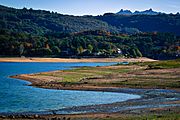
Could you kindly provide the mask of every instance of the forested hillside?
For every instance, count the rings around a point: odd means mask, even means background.
[[[132,34],[142,32],[166,32],[173,33],[177,35],[180,35],[180,16],[179,14],[173,15],[175,14],[169,14],[147,15],[122,15],[110,13],[107,13],[102,16],[80,16],[64,15],[53,12],[42,10],[37,10],[22,8],[24,9],[18,9],[10,8],[3,6],[0,5],[0,28],[3,29],[7,29],[14,32],[14,31],[19,32],[23,32],[40,35],[50,32],[62,32],[69,33],[86,31],[91,30],[103,30],[115,33],[123,33]]]
[[[107,22],[109,24],[118,28],[126,28],[124,27],[131,28],[135,28],[143,32],[167,32],[172,33],[178,35],[180,35],[180,16],[179,14],[173,15],[175,14],[167,14],[149,15],[120,15],[111,13],[107,13],[102,16],[97,16],[96,18],[103,21]]]
[[[0,6],[0,56],[18,56],[41,57],[120,57],[139,57],[143,56],[152,58],[157,59],[163,59],[180,58],[180,38],[176,35],[180,34],[180,15],[165,15],[165,14],[149,16],[147,15],[134,15],[130,16],[124,15],[106,14],[103,16],[74,16],[64,15],[52,12],[41,10],[25,9],[17,9]],[[151,31],[149,32],[142,32],[144,31]]]
[[[176,58],[180,57],[180,48],[179,46],[180,42],[180,38],[175,36],[176,35],[161,33],[144,33],[132,35],[120,34],[112,34],[108,32],[102,31],[89,31],[78,33],[64,34],[66,33],[56,33],[46,34],[41,36],[33,35],[25,33],[18,33],[2,30],[0,32],[0,54],[4,56],[38,56],[45,57],[43,56],[54,57],[111,57],[119,57],[117,56],[126,57],[140,57],[144,56],[156,59],[165,59]]]
[[[0,6],[0,29],[7,29],[14,32],[24,32],[32,34],[41,35],[50,32],[64,32],[66,33],[79,32],[87,30],[103,30],[113,32],[119,32],[117,28],[113,27],[105,22],[92,18],[94,17],[82,16],[80,17],[76,16],[64,15],[48,11],[42,10],[37,10],[29,9],[23,8],[25,9],[19,9],[9,8],[2,6]]]

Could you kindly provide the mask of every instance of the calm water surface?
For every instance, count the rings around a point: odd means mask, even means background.
[[[27,84],[31,84],[29,82],[10,78],[7,76],[19,74],[43,72],[47,71],[58,70],[71,69],[72,67],[85,66],[105,66],[110,65],[115,63],[0,63],[0,113],[29,112],[39,112],[43,111],[56,110],[69,107],[76,106],[92,105],[97,104],[104,104],[116,102],[123,101],[130,99],[139,98],[139,96],[137,95],[133,95],[120,93],[102,92],[83,91],[61,90],[53,90],[37,88],[31,86],[27,86]]]

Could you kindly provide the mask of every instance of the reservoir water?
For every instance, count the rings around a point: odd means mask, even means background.
[[[37,88],[30,86],[26,86],[31,83],[26,81],[10,78],[8,77],[12,75],[22,74],[42,72],[57,70],[72,69],[72,67],[87,66],[105,66],[110,65],[115,63],[0,63],[0,113],[10,113],[33,112],[41,112],[45,111],[54,110],[76,106],[81,106],[112,103],[116,102],[125,101],[125,100],[138,98],[141,96],[136,95],[121,93],[104,92],[84,91],[61,90],[53,90],[47,89]]]

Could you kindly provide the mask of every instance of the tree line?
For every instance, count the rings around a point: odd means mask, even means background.
[[[98,30],[94,31],[87,31],[76,33],[67,33],[55,32],[47,33],[43,35],[34,35],[21,32],[12,32],[8,30],[0,30],[0,56],[15,56],[38,57],[95,57],[143,57],[141,56],[157,59],[163,59],[178,58],[180,54],[180,39],[179,37],[169,33],[140,33],[131,35],[114,33],[103,31]]]

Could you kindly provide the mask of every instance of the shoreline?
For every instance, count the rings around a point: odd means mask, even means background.
[[[12,58],[9,57],[5,58],[0,58],[0,62],[146,62],[157,61],[149,58],[141,57],[143,58],[83,58],[79,59],[67,58],[45,58],[31,57],[27,58],[29,57],[25,58],[16,57]]]
[[[169,111],[176,113],[174,114],[179,114],[180,112],[180,90],[177,88],[163,88],[165,89],[158,87],[142,87],[138,88],[138,87],[133,88],[125,86],[119,87],[121,86],[102,86],[91,84],[68,84],[70,83],[64,84],[55,82],[44,78],[38,77],[38,75],[45,74],[60,72],[60,71],[54,71],[50,72],[47,72],[31,74],[24,74],[20,75],[10,76],[12,78],[23,80],[25,80],[31,82],[30,86],[32,86],[40,88],[50,89],[67,90],[97,91],[108,92],[127,93],[131,94],[140,95],[141,97],[142,98],[128,100],[123,102],[119,102],[108,104],[94,105],[66,108],[58,110],[48,111],[40,113],[30,113],[14,114],[13,116],[18,119],[24,118],[30,118],[34,119],[39,118],[47,119],[52,118],[87,118],[102,118],[102,119],[111,117],[113,118],[125,116],[129,116],[140,115],[140,116],[148,114],[154,114],[158,113],[163,115],[167,113],[169,114]],[[101,68],[105,69],[111,66],[107,66]],[[7,118],[13,117],[8,115],[7,115],[6,119]],[[130,69],[134,69],[134,66],[131,66]],[[139,70],[139,69],[135,67],[135,71]],[[131,74],[135,74],[131,71],[130,72]],[[66,74],[62,70],[63,74]],[[122,70],[124,67],[123,68],[120,67]],[[82,112],[86,111],[86,113]],[[175,70],[176,71],[180,69]],[[145,68],[144,66],[143,69]],[[175,71],[170,71],[173,72]],[[66,114],[63,113],[68,113]]]
[[[135,115],[141,113],[139,112],[147,111],[144,114],[152,113],[152,109],[156,109],[154,110],[155,114],[157,112],[156,110],[160,109],[163,111],[162,113],[166,112],[167,110],[174,111],[179,113],[180,109],[180,103],[179,99],[180,93],[179,89],[175,89],[147,88],[136,88],[120,87],[104,86],[82,85],[84,86],[78,85],[73,85],[67,86],[69,85],[58,87],[61,85],[59,84],[54,83],[59,86],[53,86],[49,87],[45,86],[41,85],[39,84],[42,83],[41,79],[35,79],[33,78],[29,79],[28,76],[25,79],[24,75],[26,76],[26,74],[23,75],[14,76],[10,76],[14,78],[28,81],[32,83],[31,86],[43,88],[47,89],[68,90],[96,91],[107,92],[125,93],[129,94],[133,94],[141,96],[141,98],[135,99],[131,99],[123,102],[119,102],[107,104],[95,105],[83,106],[66,108],[58,110],[42,112],[43,113],[33,113],[27,114],[25,115],[32,116],[37,114],[40,117],[44,118],[65,117],[70,117],[72,118],[77,116],[80,117],[89,117],[87,118],[94,116],[98,117],[103,114],[103,116],[111,116],[113,117],[117,115],[115,114],[127,115],[125,114]],[[83,111],[87,111],[84,114]],[[74,114],[74,113],[78,113],[79,114]],[[40,83],[36,82],[39,81]],[[32,75],[34,74],[29,74]],[[68,114],[63,114],[66,113]]]
[[[11,78],[17,79],[30,82],[31,83],[26,85],[31,86],[39,88],[47,89],[64,90],[69,90],[86,91],[92,91],[109,92],[120,92],[116,90],[119,89],[146,89],[144,90],[149,89],[157,89],[162,90],[160,89],[167,90],[171,90],[175,91],[180,92],[180,89],[176,88],[167,88],[151,87],[146,86],[142,87],[130,87],[122,86],[118,87],[114,86],[102,86],[92,85],[76,84],[72,85],[57,83],[53,83],[53,81],[51,84],[51,81],[46,81],[46,82],[39,80],[41,79],[35,78],[31,78],[30,76],[36,75],[36,73],[34,74],[25,74],[9,76]],[[51,86],[50,85],[49,87],[47,82],[50,82]],[[55,72],[54,70],[53,72]],[[55,85],[57,84],[57,86]]]
[[[26,77],[22,77],[21,75],[16,76],[16,75],[14,76],[10,76],[10,78],[18,79],[21,80],[30,82],[31,83],[26,85],[38,88],[46,89],[63,90],[68,90],[83,91],[87,91],[104,92],[108,92],[123,93],[139,95],[140,96],[144,94],[143,90],[161,90],[174,91],[180,94],[180,89],[176,88],[163,88],[153,87],[155,88],[149,87],[127,87],[121,86],[123,87],[108,86],[104,86],[88,85],[66,85],[58,84],[58,86],[54,86],[52,85],[51,87],[47,86],[42,86],[44,85],[38,82],[34,82],[39,79],[30,79]],[[137,90],[136,92],[131,90]],[[139,94],[140,93],[142,94]]]
[[[134,99],[130,99],[125,101],[112,103],[104,104],[93,105],[83,106],[77,106],[59,109],[60,110],[55,110],[39,112],[12,113],[8,113],[0,114],[0,118],[7,119],[15,118],[18,119],[24,119],[22,118],[37,120],[35,119],[40,119],[47,120],[50,118],[59,118],[63,119],[64,118],[74,119],[89,118],[95,118],[102,119],[111,117],[113,118],[125,116],[126,117],[136,116],[150,114],[157,114],[158,111],[160,115],[161,114],[165,114],[169,112],[168,111],[174,112],[178,114],[180,113],[180,102],[178,97],[180,96],[180,92],[175,90],[155,89],[146,89],[118,88],[102,88],[96,89],[98,88],[94,89],[63,89],[65,90],[82,90],[82,91],[86,90],[90,91],[111,92],[122,93],[138,95],[140,96],[140,98]],[[175,100],[170,100],[170,99],[174,99]],[[55,88],[50,88],[53,89]],[[85,113],[83,112],[86,111]]]

